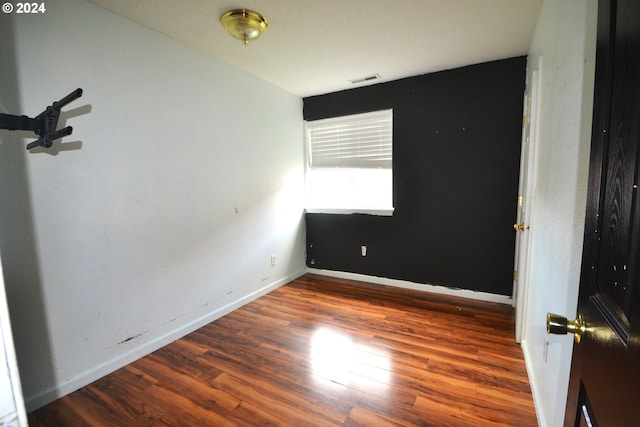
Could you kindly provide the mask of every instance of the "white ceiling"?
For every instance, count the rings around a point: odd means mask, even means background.
[[[219,58],[301,97],[331,92],[354,87],[350,80],[376,74],[382,76],[375,83],[483,62],[527,54],[542,0],[243,0],[239,2],[224,0],[88,0],[94,3]],[[262,37],[246,46],[226,33],[219,22],[220,14],[235,8],[252,9],[264,15],[269,20],[269,27]]]

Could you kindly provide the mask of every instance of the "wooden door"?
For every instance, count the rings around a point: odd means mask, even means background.
[[[640,0],[600,0],[598,10],[598,31],[595,90],[589,189],[578,312],[584,316],[586,326],[580,343],[574,345],[570,384],[564,425],[587,426],[640,426],[640,283],[640,198],[638,194],[640,151]]]
[[[516,320],[515,331],[516,342],[520,343],[524,338],[525,321],[526,317],[524,312],[527,305],[530,257],[530,227],[532,223],[532,205],[534,189],[533,185],[536,181],[535,175],[537,160],[536,150],[538,137],[538,125],[540,88],[539,83],[543,60],[540,56],[536,67],[533,71],[531,81],[531,90],[529,96],[525,96],[523,108],[523,127],[518,198],[517,221],[515,225],[516,238],[514,262],[514,279],[513,296]]]

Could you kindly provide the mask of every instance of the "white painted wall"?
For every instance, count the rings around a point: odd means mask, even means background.
[[[571,336],[550,336],[546,334],[546,313],[553,312],[573,318],[576,312],[584,227],[592,114],[597,1],[593,0],[544,0],[529,53],[527,76],[528,84],[540,57],[543,57],[540,129],[537,178],[535,184],[532,231],[531,278],[529,288],[526,327],[522,343],[539,420],[541,426],[562,426],[567,391],[573,340]]]
[[[78,0],[58,0],[46,3],[46,14],[1,16],[4,38],[2,55],[0,105],[14,113],[36,115],[48,105],[80,86],[85,95],[67,107],[66,122],[75,132],[50,152],[26,153],[22,133],[0,131],[0,199],[0,238],[9,303],[27,407],[32,409],[84,385],[202,325],[304,272],[302,100],[220,61],[87,2]],[[271,266],[271,255],[276,255],[276,266]]]

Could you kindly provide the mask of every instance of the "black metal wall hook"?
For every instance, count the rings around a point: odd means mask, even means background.
[[[47,107],[46,110],[34,118],[0,113],[0,129],[33,131],[40,137],[26,146],[27,150],[40,146],[47,148],[51,147],[54,140],[67,136],[72,134],[73,128],[69,126],[56,131],[59,118],[62,107],[82,96],[83,90],[78,88],[67,96]]]

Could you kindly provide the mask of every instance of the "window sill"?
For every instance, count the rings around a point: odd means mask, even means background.
[[[363,214],[379,216],[393,216],[394,208],[376,209],[350,208],[306,208],[305,211],[306,213],[317,214],[340,214],[344,215],[355,214]]]

